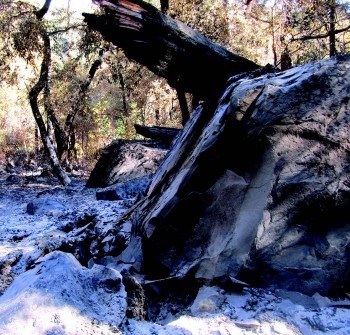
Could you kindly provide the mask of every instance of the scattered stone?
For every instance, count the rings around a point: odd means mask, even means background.
[[[0,296],[1,296],[14,279],[16,275],[13,271],[13,268],[18,262],[23,255],[23,251],[19,250],[16,250],[0,258]]]
[[[24,183],[24,178],[18,175],[12,174],[11,175],[7,177],[6,182],[8,184],[10,184],[19,185]]]
[[[144,290],[140,282],[126,270],[123,270],[122,273],[123,283],[125,287],[127,294],[127,303],[128,307],[126,312],[126,316],[138,320],[144,320],[147,315],[147,311],[146,298]]]
[[[253,328],[259,328],[261,323],[256,320],[252,319],[253,320],[243,320],[245,321],[235,320],[233,321],[234,323],[237,327],[249,329]]]
[[[64,232],[57,230],[53,231],[51,231],[43,234],[43,236],[38,238],[35,243],[35,244],[41,252],[42,256],[43,256],[56,250],[59,250],[62,246],[62,245],[67,243],[67,236]]]
[[[306,308],[318,308],[319,304],[317,300],[321,301],[321,296],[317,293],[316,293],[311,297],[307,295],[303,294],[299,292],[283,290],[275,290],[275,295],[284,299],[289,300],[295,304],[300,305]]]
[[[322,296],[321,296],[317,291],[312,297],[317,304],[319,308],[328,307],[332,304],[331,300],[329,298]]]

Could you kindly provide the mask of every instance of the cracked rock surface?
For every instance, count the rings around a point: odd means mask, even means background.
[[[322,294],[350,289],[349,255],[350,237],[350,219],[348,212],[350,201],[350,125],[350,57],[342,57],[298,67],[279,73],[241,79],[233,78],[217,106],[200,106],[177,139],[152,180],[146,200],[135,210],[134,221],[138,222],[137,234],[142,237],[144,268],[151,274],[159,277],[191,275],[198,279],[213,281],[220,278],[232,277],[260,287],[289,289],[313,295],[316,291]]]

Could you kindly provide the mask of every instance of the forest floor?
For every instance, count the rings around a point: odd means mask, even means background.
[[[130,201],[110,201],[96,200],[96,189],[86,188],[84,178],[74,177],[71,185],[64,188],[55,181],[44,177],[11,175],[0,171],[0,334],[13,335],[28,334],[43,335],[122,334],[138,335],[147,334],[173,335],[208,334],[212,335],[245,334],[334,334],[341,335],[350,334],[350,304],[348,300],[334,300],[317,294],[311,297],[299,293],[279,290],[271,291],[249,287],[236,292],[224,290],[216,286],[200,288],[196,298],[187,306],[180,306],[170,301],[159,305],[158,312],[153,320],[141,321],[125,317],[126,292],[121,289],[117,292],[93,286],[94,280],[105,270],[97,267],[90,269],[78,263],[73,256],[66,257],[67,239],[72,243],[79,243],[79,234],[85,227],[75,224],[88,216],[94,216],[105,227],[112,225],[117,219],[130,205]]]

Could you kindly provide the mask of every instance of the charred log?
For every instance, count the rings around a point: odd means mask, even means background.
[[[200,99],[206,100],[217,99],[224,89],[227,79],[233,75],[254,70],[260,67],[253,62],[230,52],[224,48],[212,42],[199,33],[180,22],[164,14],[149,4],[142,1],[114,0],[94,0],[106,10],[104,15],[84,14],[85,20],[90,28],[100,32],[105,39],[122,48],[128,57],[146,66],[157,75],[165,78],[172,87],[195,95]]]
[[[158,126],[152,127],[148,127],[143,125],[135,124],[134,127],[136,131],[136,133],[150,139],[157,140],[158,140],[168,145],[170,144],[179,132],[181,130],[173,128],[157,127]]]

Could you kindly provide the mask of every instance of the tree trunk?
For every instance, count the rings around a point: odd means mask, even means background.
[[[54,128],[56,144],[57,144],[57,156],[61,162],[65,160],[68,165],[69,165],[72,152],[74,152],[75,146],[74,121],[76,116],[83,110],[84,106],[84,102],[89,87],[96,73],[102,62],[102,59],[107,49],[101,49],[98,57],[93,63],[90,68],[89,73],[87,78],[80,86],[78,94],[76,99],[72,103],[72,105],[65,122],[64,127],[61,126],[54,113],[52,109],[48,108],[48,115],[52,124]]]
[[[190,114],[186,98],[185,92],[179,89],[177,89],[177,94],[181,111],[182,119],[182,125],[184,126],[189,119],[190,118]]]
[[[169,9],[169,0],[160,0],[161,6],[161,10],[164,14],[168,14],[167,13]]]
[[[115,72],[115,82],[119,82],[119,86],[122,94],[123,110],[123,116],[127,117],[129,114],[129,108],[128,101],[127,90],[124,78],[122,71],[122,65],[118,57],[117,59],[116,66],[113,66],[113,72]]]
[[[173,128],[157,127],[148,127],[143,125],[135,124],[134,127],[136,131],[136,133],[148,138],[155,140],[159,140],[169,145],[180,131],[181,130]]]
[[[132,59],[146,66],[157,75],[165,78],[172,87],[195,95],[202,100],[209,100],[218,99],[224,88],[228,78],[236,74],[253,70],[259,68],[258,65],[240,56],[231,53],[224,48],[210,41],[202,35],[180,22],[164,14],[149,4],[142,1],[132,2],[128,0],[96,0],[105,10],[105,15],[97,15],[84,13],[85,20],[90,28],[100,32],[105,39],[122,48],[128,58]]]
[[[335,25],[336,21],[336,5],[335,0],[329,0],[328,3],[328,8],[330,21],[329,32],[329,41],[330,57],[335,56],[337,52],[336,47],[336,29]]]
[[[40,149],[39,140],[39,130],[37,126],[36,125],[34,133],[35,137],[35,153],[38,157]]]
[[[48,120],[52,111],[50,100],[49,83],[49,73],[51,62],[51,52],[50,39],[44,27],[42,28],[41,35],[43,42],[43,56],[39,78],[36,84],[33,86],[28,95],[33,115],[39,130],[44,147],[49,157],[50,162],[54,172],[57,176],[63,185],[68,185],[71,181],[70,179],[63,170],[58,159],[55,147],[50,135],[49,127],[46,127],[45,123],[39,109],[38,102],[38,96],[44,89],[44,106],[48,116]],[[51,2],[51,0],[46,0],[44,6],[36,14],[38,20],[41,20],[48,10]],[[50,125],[51,120],[49,120]]]
[[[52,167],[54,172],[57,176],[63,185],[68,185],[71,181],[70,179],[63,170],[61,166],[58,158],[56,152],[53,142],[52,142],[48,133],[43,119],[38,106],[38,96],[43,88],[44,82],[42,76],[40,76],[39,80],[29,92],[29,96],[30,104],[35,121],[38,126],[43,145],[49,157],[50,161]],[[42,67],[41,73],[43,73],[43,65]]]

